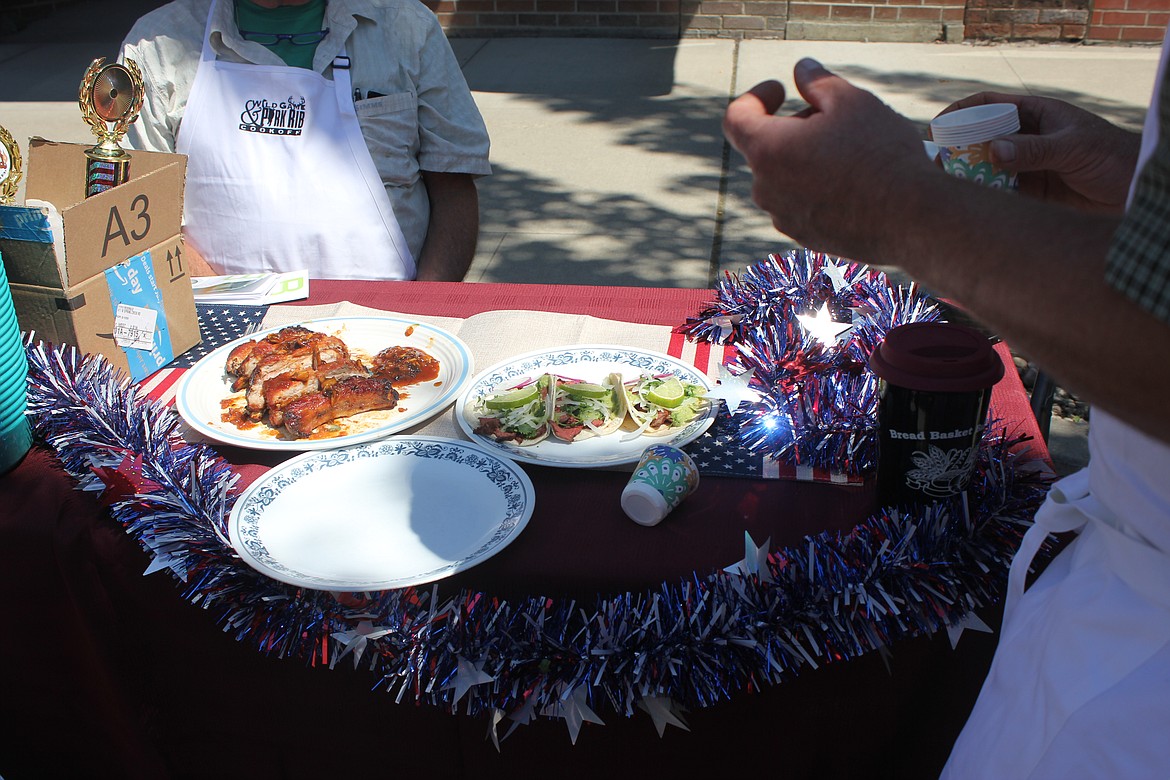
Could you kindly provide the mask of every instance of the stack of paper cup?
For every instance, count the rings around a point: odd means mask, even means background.
[[[941,115],[933,120],[930,126],[933,143],[937,145],[943,168],[949,174],[995,188],[1016,189],[1017,174],[998,167],[990,159],[990,142],[998,138],[1018,132],[1020,125],[1017,105],[1006,103],[978,105]]]
[[[0,474],[7,472],[21,460],[31,447],[31,431],[25,415],[27,407],[27,381],[28,367],[26,355],[5,271],[0,261]]]

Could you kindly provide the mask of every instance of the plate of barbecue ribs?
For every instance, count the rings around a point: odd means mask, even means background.
[[[468,347],[454,335],[434,326],[400,317],[336,317],[267,330],[233,341],[208,354],[182,377],[175,405],[182,419],[199,434],[223,443],[250,449],[297,451],[325,450],[372,441],[419,424],[439,414],[454,401],[470,381],[473,359]]]

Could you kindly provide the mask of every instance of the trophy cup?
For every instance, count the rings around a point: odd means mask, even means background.
[[[85,121],[100,141],[98,145],[87,150],[85,197],[89,197],[123,183],[129,179],[130,154],[120,148],[119,143],[129,125],[137,119],[144,97],[144,86],[140,70],[136,62],[128,59],[125,64],[104,64],[104,58],[96,58],[87,69],[79,90],[79,103]]]
[[[8,131],[0,125],[0,205],[11,205],[14,200],[18,186],[23,174],[22,165],[22,160],[19,147]]]

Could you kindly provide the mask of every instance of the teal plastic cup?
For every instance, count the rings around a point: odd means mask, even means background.
[[[22,376],[27,374],[27,353],[21,344],[18,348],[0,347],[0,379],[7,377],[11,373],[20,373]]]
[[[6,336],[0,336],[0,359],[7,358],[11,358],[18,355],[23,358],[26,354],[26,349],[23,342],[18,335],[14,338]]]
[[[19,406],[19,412],[22,413],[27,404],[27,385],[26,378],[15,373],[11,375],[4,375],[0,380],[0,421],[7,420],[10,415],[10,410]]]
[[[32,431],[26,416],[27,404],[27,385],[28,365],[2,259],[0,262],[0,474],[8,472],[21,461],[32,445]]]
[[[14,399],[19,398],[27,399],[27,386],[26,377],[14,372],[0,376],[0,416],[3,416],[3,412],[8,408],[7,404],[16,403]]]
[[[20,329],[16,315],[11,312],[4,312],[0,308],[0,334],[3,334],[4,340],[13,339],[19,341],[21,337]]]
[[[21,421],[27,419],[27,413],[14,405],[10,408],[6,409],[5,413],[0,416],[0,430],[6,430]]]
[[[9,396],[18,394],[23,398],[26,394],[28,370],[29,370],[26,355],[22,352],[15,355],[0,358],[0,413],[5,409],[4,405],[10,401]]]
[[[27,363],[22,349],[17,361],[0,367],[0,474],[6,473],[18,464],[31,447],[32,441],[31,428],[26,417],[27,403]]]
[[[0,474],[7,473],[19,463],[31,448],[32,442],[32,432],[26,417],[23,414],[9,425],[0,428]]]
[[[3,350],[0,347],[0,380],[7,379],[9,374],[21,374],[21,378],[28,373],[28,358],[24,350]]]

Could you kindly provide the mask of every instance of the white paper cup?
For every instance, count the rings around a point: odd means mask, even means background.
[[[1016,173],[1001,168],[992,162],[990,156],[990,141],[1019,131],[1020,125],[1017,107],[1012,103],[973,106],[935,117],[930,126],[933,143],[937,145],[943,168],[948,174],[994,188],[1015,190],[1017,185]]]
[[[621,505],[627,516],[641,525],[652,526],[660,522],[691,493],[696,489],[699,483],[699,471],[692,458],[679,448],[663,444],[647,447],[621,496]]]

